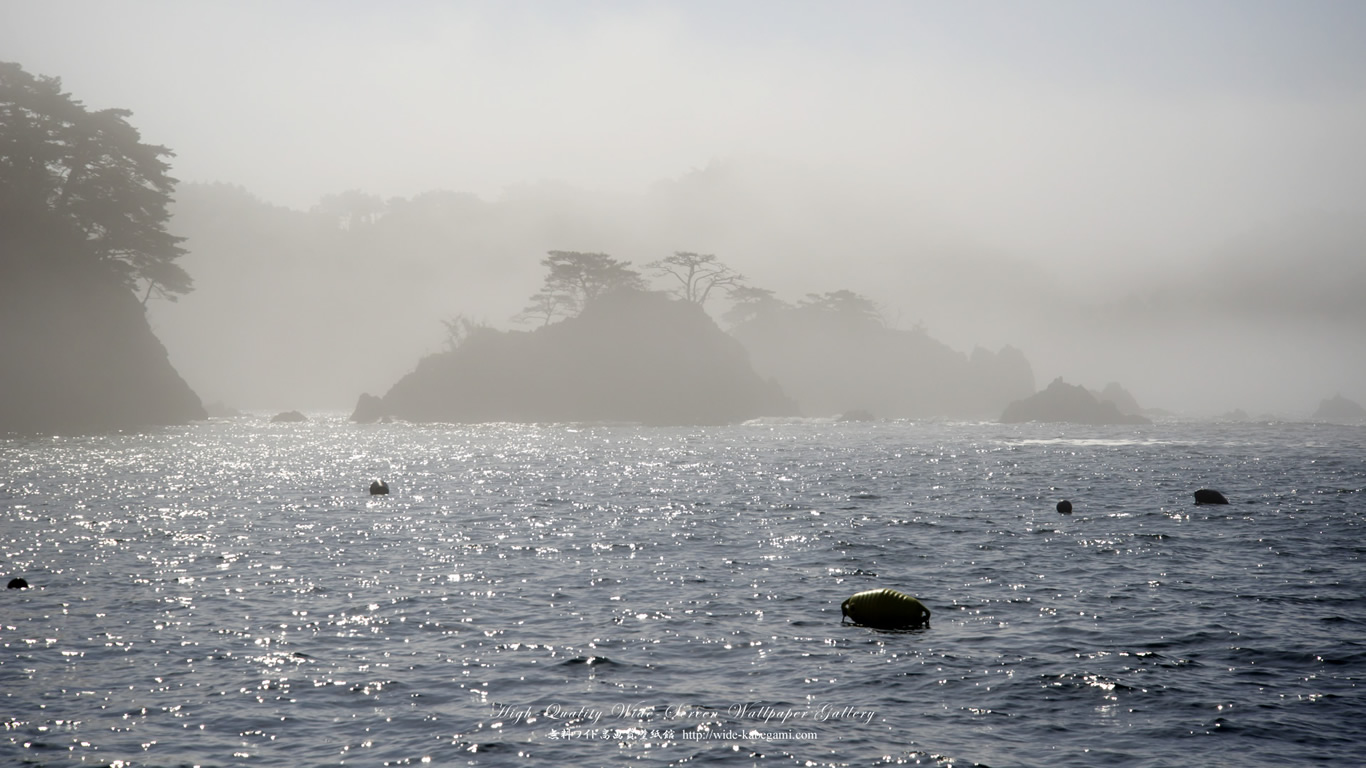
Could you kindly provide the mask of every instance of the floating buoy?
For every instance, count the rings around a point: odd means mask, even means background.
[[[1059,513],[1066,514],[1072,514],[1072,503],[1068,500],[1062,500],[1057,504],[1056,508]]]
[[[927,625],[931,614],[930,610],[917,599],[895,590],[884,588],[857,593],[845,600],[841,606],[843,616],[860,625],[884,629],[895,629]]]
[[[379,480],[374,480],[371,485],[369,491],[371,495],[385,495],[389,493],[389,488],[386,482]]]
[[[1217,490],[1207,489],[1199,489],[1194,492],[1195,503],[1200,504],[1230,504],[1225,496]]]

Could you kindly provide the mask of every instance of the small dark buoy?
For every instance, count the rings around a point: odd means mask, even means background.
[[[1066,514],[1072,514],[1072,503],[1068,500],[1062,500],[1057,504],[1056,508],[1059,513]]]
[[[1220,491],[1209,489],[1199,489],[1194,492],[1195,503],[1200,504],[1229,504],[1227,499]]]
[[[17,577],[9,580],[7,587],[9,589],[25,589],[29,587],[28,582],[23,578]]]
[[[371,495],[385,495],[389,493],[389,488],[386,482],[379,480],[374,480],[371,485],[369,491]]]

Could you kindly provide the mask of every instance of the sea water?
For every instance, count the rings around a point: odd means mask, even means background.
[[[0,765],[228,766],[381,765],[644,765],[1265,766],[1359,763],[1366,751],[1366,428],[1296,423],[1163,423],[1142,427],[799,421],[672,429],[614,425],[358,425],[327,415],[296,425],[246,417],[136,434],[12,439],[0,441],[0,577],[24,577],[32,586],[0,593]],[[858,591],[888,587],[919,597],[934,613],[928,627],[898,632],[844,623],[839,603]],[[1230,505],[1194,505],[1193,490],[1218,488]],[[390,496],[367,494],[375,478],[388,480]]]

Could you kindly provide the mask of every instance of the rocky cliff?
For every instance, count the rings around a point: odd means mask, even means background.
[[[0,235],[5,278],[0,284],[0,358],[0,432],[41,433],[76,433],[183,423],[206,416],[200,400],[169,363],[166,351],[149,326],[142,303],[117,280],[65,254],[60,241],[20,239],[13,228]]]

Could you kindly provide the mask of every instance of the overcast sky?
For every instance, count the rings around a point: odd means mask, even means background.
[[[237,183],[270,201],[306,210],[324,194],[355,188],[389,197],[447,188],[496,199],[508,189],[549,179],[585,189],[632,194],[719,161],[752,158],[800,167],[926,210],[982,247],[1055,267],[1101,262],[1136,268],[1203,258],[1271,223],[1308,215],[1366,212],[1366,2],[1351,0],[1076,2],[799,2],[550,2],[354,1],[0,0],[0,58],[63,80],[64,88],[93,108],[128,107],[145,140],[171,146],[179,179]]]

